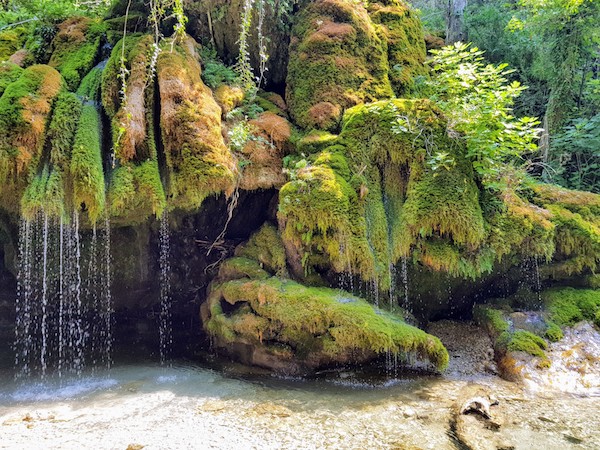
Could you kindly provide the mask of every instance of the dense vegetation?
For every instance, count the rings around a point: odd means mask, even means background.
[[[600,262],[600,195],[564,189],[542,181],[598,192],[598,117],[597,30],[590,25],[598,13],[594,2],[524,2],[518,10],[494,3],[470,4],[449,27],[446,38],[471,36],[476,43],[442,43],[443,22],[427,19],[424,32],[417,13],[401,0],[325,0],[303,1],[248,0],[199,2],[176,0],[55,2],[3,1],[0,29],[0,208],[10,216],[32,219],[41,213],[68,220],[72,213],[81,214],[84,227],[108,217],[117,226],[135,226],[171,210],[178,217],[199,212],[206,197],[221,196],[228,201],[227,213],[230,220],[242,190],[277,189],[269,222],[222,265],[210,288],[203,318],[206,330],[225,347],[236,341],[254,346],[264,358],[303,353],[309,368],[342,360],[352,354],[417,353],[439,369],[447,364],[447,355],[438,340],[350,295],[343,298],[324,286],[335,286],[339,276],[369,286],[378,305],[380,294],[396,310],[394,294],[399,266],[436,280],[447,302],[455,301],[445,285],[500,276],[524,259],[542,263],[545,279],[567,283],[580,276],[586,288]],[[540,336],[501,329],[503,347],[511,351],[524,347],[543,355]],[[547,336],[556,336],[567,321],[554,318],[548,326]],[[327,322],[300,315],[307,304]],[[423,318],[439,306],[419,302]],[[423,17],[437,10],[434,2],[423,3]]]
[[[600,167],[600,34],[600,3],[594,0],[523,0],[511,2],[496,0],[455,1],[443,2],[436,0],[415,0],[410,3],[419,8],[429,32],[444,37],[450,19],[449,10],[456,2],[466,5],[460,16],[462,37],[485,52],[485,58],[494,63],[507,63],[515,70],[509,77],[527,87],[516,103],[516,113],[539,117],[543,122],[544,133],[541,137],[539,153],[530,155],[531,171],[547,180],[572,188],[600,192],[600,179],[597,172]]]

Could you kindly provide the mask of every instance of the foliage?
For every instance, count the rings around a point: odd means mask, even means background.
[[[471,159],[474,168],[485,183],[490,183],[498,180],[504,164],[536,149],[536,141],[539,131],[536,127],[539,123],[536,119],[529,117],[516,118],[511,114],[514,101],[525,88],[518,82],[509,83],[506,77],[510,72],[505,64],[496,65],[485,64],[482,51],[467,44],[457,43],[439,50],[432,50],[433,58],[430,63],[436,76],[429,84],[432,91],[432,98],[449,117],[451,128],[464,134],[467,144],[467,157]]]
[[[29,20],[33,20],[45,22],[56,23],[64,20],[69,17],[83,14],[88,15],[102,15],[107,9],[111,0],[93,0],[89,1],[67,0],[7,0],[5,6],[0,12],[0,28],[18,22]]]
[[[205,84],[212,89],[216,89],[223,84],[236,84],[238,81],[239,75],[231,68],[223,64],[219,59],[215,50],[208,47],[202,47],[200,54],[202,65],[202,79]]]
[[[561,162],[558,166],[557,172],[552,174],[552,180],[573,189],[584,190],[600,193],[600,113],[590,118],[575,118],[554,137],[553,146],[556,158]]]

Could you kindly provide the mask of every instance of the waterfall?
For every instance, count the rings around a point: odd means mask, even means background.
[[[67,374],[80,376],[88,361],[93,366],[110,366],[112,347],[112,302],[110,290],[110,230],[106,224],[100,245],[96,227],[92,228],[90,236],[86,237],[80,228],[79,214],[75,212],[71,217],[53,218],[41,210],[32,220],[22,219],[19,227],[18,284],[16,306],[15,345],[14,343],[16,378],[25,378],[36,375],[44,378],[53,370],[60,377]]]
[[[401,262],[401,271],[404,294],[403,302],[402,306],[405,310],[409,311],[409,296],[408,273],[408,266],[407,257],[402,257]]]
[[[103,326],[100,331],[100,339],[102,352],[100,361],[108,370],[112,365],[112,349],[113,345],[112,324],[112,311],[113,313],[111,286],[112,281],[111,266],[111,241],[110,220],[106,216],[104,225],[102,239],[103,247],[103,251],[100,255],[102,262],[100,269],[101,273],[100,288],[100,320]]]
[[[159,337],[160,353],[160,359],[161,365],[167,364],[170,360],[172,348],[172,322],[171,309],[172,305],[170,272],[171,274],[170,257],[170,234],[168,218],[168,214],[166,210],[162,214],[160,221],[159,242],[160,289]]]

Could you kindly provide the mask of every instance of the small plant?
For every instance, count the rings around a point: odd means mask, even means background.
[[[239,81],[239,76],[233,69],[223,64],[219,59],[215,50],[209,48],[203,47],[201,53],[202,68],[203,68],[201,76],[205,84],[213,90],[223,84],[237,84]]]
[[[231,148],[236,151],[241,151],[245,146],[253,137],[252,129],[248,122],[244,121],[240,121],[234,125],[228,133]]]
[[[526,88],[516,81],[510,83],[506,77],[514,71],[508,70],[506,64],[494,65],[485,63],[482,51],[467,44],[458,43],[438,50],[432,50],[433,57],[430,63],[436,76],[428,83],[432,93],[432,98],[448,116],[450,128],[464,135],[467,143],[467,156],[484,183],[490,183],[500,178],[504,164],[519,158],[524,154],[534,152],[537,148],[536,141],[541,130],[536,126],[540,123],[536,118],[528,117],[515,118],[512,114],[512,108],[515,100]]]

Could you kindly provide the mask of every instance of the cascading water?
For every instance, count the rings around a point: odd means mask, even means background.
[[[159,331],[160,359],[161,365],[168,364],[171,356],[172,348],[172,316],[171,312],[172,306],[170,273],[171,272],[170,261],[170,232],[168,218],[168,214],[165,210],[161,217],[160,222],[159,240],[160,242],[159,256],[160,276],[160,298]]]
[[[401,257],[401,271],[404,294],[403,302],[402,306],[405,310],[409,310],[409,295],[408,272],[408,266],[407,257]]]
[[[80,375],[88,360],[92,366],[110,367],[112,346],[112,302],[110,290],[110,229],[106,224],[102,238],[102,243],[98,244],[98,234],[95,226],[87,240],[88,245],[85,249],[78,214],[74,213],[71,218],[55,219],[40,211],[33,220],[22,219],[19,231],[19,273],[16,306],[15,353],[16,378],[25,378],[38,374],[43,379],[54,369],[59,377],[68,374]]]

